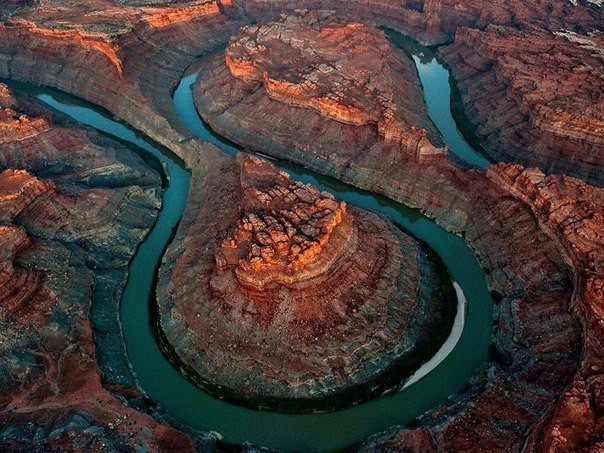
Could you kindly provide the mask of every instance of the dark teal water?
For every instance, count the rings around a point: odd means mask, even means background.
[[[93,107],[48,91],[38,94],[38,98],[75,119],[138,146],[161,160],[170,178],[170,184],[164,194],[163,207],[155,227],[140,248],[130,267],[130,277],[123,296],[121,314],[128,354],[141,387],[150,398],[165,408],[171,416],[195,428],[220,432],[227,442],[238,443],[249,442],[275,448],[320,451],[346,447],[395,424],[405,424],[463,388],[475,369],[486,361],[491,335],[492,302],[485,283],[484,275],[471,250],[462,239],[443,230],[418,211],[341,183],[294,165],[276,162],[297,179],[314,184],[353,204],[383,213],[415,236],[426,242],[441,258],[447,267],[454,282],[459,284],[467,298],[465,325],[457,343],[447,356],[445,352],[434,362],[440,362],[436,368],[417,383],[396,394],[387,396],[350,408],[330,413],[295,415],[250,410],[212,398],[183,378],[165,358],[156,344],[150,320],[149,305],[155,273],[165,246],[181,217],[185,204],[190,176],[169,152],[163,151],[137,133]],[[196,75],[192,74],[184,77],[174,95],[174,102],[182,120],[194,135],[214,143],[232,154],[236,148],[212,134],[197,117],[189,87]],[[449,97],[439,96],[440,102],[448,105]]]

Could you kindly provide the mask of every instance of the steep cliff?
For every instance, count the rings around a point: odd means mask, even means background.
[[[0,444],[4,450],[132,448],[136,445],[150,448],[194,445],[188,437],[127,406],[102,386],[102,381],[121,394],[137,395],[121,339],[117,307],[127,276],[127,265],[137,246],[153,223],[160,203],[161,181],[158,174],[145,165],[140,158],[120,145],[87,131],[53,125],[48,114],[43,118],[27,114],[41,110],[25,101],[21,106],[5,85],[0,85],[0,103],[3,108],[0,125],[3,132],[0,145],[0,327]],[[114,306],[115,319],[107,319],[104,326],[118,329],[92,332],[89,316],[91,301],[110,296],[106,302]],[[95,340],[112,341],[124,355],[107,360],[102,351],[95,351]]]
[[[518,30],[508,27],[491,27],[485,30],[459,29],[453,44],[441,50],[441,54],[452,69],[460,91],[463,108],[485,148],[496,160],[535,165],[548,173],[567,173],[599,185],[604,184],[604,174],[600,166],[604,158],[604,83],[601,70],[604,57],[604,39],[596,32],[583,35],[567,31],[553,33],[537,28]]]

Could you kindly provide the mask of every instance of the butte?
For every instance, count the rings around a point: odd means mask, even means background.
[[[332,195],[294,180],[268,162],[240,153],[236,165],[231,160],[201,188],[191,188],[201,200],[189,204],[175,241],[168,250],[161,269],[158,290],[160,331],[165,347],[194,381],[215,395],[253,406],[285,411],[322,410],[358,402],[396,386],[436,350],[448,334],[456,306],[450,279],[424,247],[381,216],[336,200]]]

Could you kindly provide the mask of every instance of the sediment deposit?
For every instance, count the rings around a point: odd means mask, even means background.
[[[189,205],[177,237],[165,256],[159,283],[160,322],[166,341],[184,363],[197,374],[192,377],[218,396],[235,398],[252,405],[265,405],[286,411],[330,407],[363,399],[393,385],[430,355],[447,336],[456,306],[450,282],[436,271],[435,264],[418,243],[379,216],[335,200],[332,195],[295,181],[265,161],[240,153],[236,168],[230,163],[209,177],[201,195],[195,194],[196,203]]]

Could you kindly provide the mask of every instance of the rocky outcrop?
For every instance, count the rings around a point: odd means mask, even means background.
[[[602,393],[604,386],[604,191],[567,176],[546,176],[538,169],[524,169],[518,165],[512,166],[499,165],[490,169],[489,176],[531,207],[541,226],[559,246],[575,281],[575,289],[570,309],[580,321],[583,329],[583,352],[579,369],[559,401],[542,423],[533,428],[528,447],[528,451],[540,451],[556,449],[566,451],[597,450],[603,446],[602,431],[604,416],[602,409]]]
[[[496,339],[497,350],[503,355],[500,366],[489,369],[488,385],[482,391],[471,397],[471,405],[464,402],[426,416],[421,421],[423,428],[415,430],[394,430],[368,442],[365,448],[403,448],[419,440],[422,451],[473,449],[478,444],[482,451],[520,450],[533,451],[597,451],[601,446],[602,413],[600,405],[602,386],[602,293],[603,191],[576,179],[564,176],[545,176],[540,170],[500,164],[489,169],[488,176],[499,187],[529,207],[540,227],[556,245],[573,281],[574,291],[554,290],[547,295],[531,292],[525,297],[508,305],[505,299],[498,309]],[[527,433],[528,440],[521,437],[509,437],[504,433],[515,424],[514,430]],[[577,318],[583,331],[581,337],[573,326],[572,316]],[[577,370],[573,357],[578,356],[580,349],[582,358]],[[549,387],[551,393],[543,393],[543,387]],[[538,407],[542,415],[534,416]]]
[[[17,80],[59,88],[107,109],[182,157],[200,152],[201,148],[180,123],[171,100],[172,92],[182,73],[197,56],[225,43],[240,25],[239,18],[227,19],[235,11],[227,1],[151,2],[108,2],[104,0],[92,0],[73,2],[50,0],[41,5],[36,2],[8,13],[0,26],[0,76]]]
[[[242,166],[240,173],[243,217],[238,222],[234,233],[226,238],[215,255],[217,275],[223,275],[231,266],[238,283],[252,290],[260,291],[275,284],[290,285],[317,278],[327,273],[349,247],[354,247],[353,243],[357,236],[353,231],[350,215],[346,213],[346,203],[335,201],[330,193],[321,193],[311,186],[291,182],[288,175],[282,174],[275,175],[275,169],[250,157]]]
[[[327,408],[359,401],[395,385],[431,354],[447,336],[456,307],[451,284],[437,272],[433,259],[427,256],[422,246],[377,215],[347,206],[311,186],[295,182],[267,162],[240,153],[237,168],[230,163],[210,175],[201,192],[196,186],[190,190],[195,202],[189,204],[182,224],[164,259],[160,274],[158,294],[160,322],[167,347],[171,348],[199,384],[218,396],[237,399],[251,405],[289,411]]]
[[[511,196],[507,189],[476,171],[461,171],[453,167],[444,159],[419,160],[408,155],[404,158],[375,153],[375,147],[364,153],[342,155],[346,146],[332,138],[337,134],[326,132],[326,120],[316,113],[314,122],[300,115],[298,105],[275,109],[276,102],[260,90],[249,93],[242,84],[221,83],[220,80],[235,79],[226,66],[222,67],[218,56],[208,64],[208,71],[198,85],[198,108],[215,129],[243,146],[295,161],[327,174],[420,208],[450,230],[463,232],[489,274],[490,287],[502,298],[496,310],[496,359],[485,366],[485,373],[474,380],[471,392],[454,405],[443,408],[426,417],[422,424],[430,427],[426,433],[440,447],[455,449],[470,448],[478,443],[488,450],[520,449],[525,440],[517,434],[527,431],[545,416],[570,380],[577,367],[579,350],[579,328],[568,310],[572,286],[557,244],[544,232],[526,201]],[[337,137],[353,138],[358,144],[360,135],[342,125]],[[403,443],[411,433],[405,431],[394,436]],[[220,93],[208,103],[208,94]],[[230,99],[240,99],[234,108]],[[371,450],[380,442],[367,444]],[[368,141],[375,144],[375,137]]]
[[[395,165],[407,159],[442,158],[446,151],[439,136],[427,115],[415,70],[407,56],[391,48],[382,31],[358,23],[333,18],[329,12],[303,12],[295,16],[285,16],[279,21],[243,28],[230,43],[225,55],[219,54],[208,58],[196,86],[196,102],[200,114],[216,130],[238,142],[245,142],[242,136],[256,135],[273,153],[277,143],[300,152],[334,157],[335,149],[340,160],[351,160],[369,154]]]
[[[293,12],[300,9],[332,9],[339,15],[356,17],[365,21],[395,29],[425,44],[442,43],[451,40],[459,27],[469,27],[483,29],[491,24],[521,26],[528,24],[535,24],[551,30],[558,30],[564,28],[585,32],[599,28],[602,19],[601,10],[596,1],[564,1],[548,3],[535,0],[520,2],[512,0],[499,0],[486,3],[480,0],[408,0],[393,2],[377,0],[233,0],[233,3],[257,20],[264,20],[277,17],[282,12]]]
[[[0,445],[3,450],[35,449],[40,450],[109,449],[173,447],[180,445],[194,447],[190,438],[128,406],[103,387],[102,382],[123,394],[136,395],[128,366],[123,367],[125,353],[119,329],[118,303],[127,275],[127,265],[135,249],[154,221],[160,201],[161,179],[138,156],[116,143],[91,132],[52,125],[49,116],[41,118],[31,114],[41,110],[27,101],[18,101],[4,85],[0,85],[2,104],[10,111],[0,119],[3,140],[0,144],[0,356]],[[110,294],[118,333],[110,331],[111,340],[124,355],[98,365],[93,338],[100,341],[88,318],[91,303],[102,294]],[[26,128],[27,124],[44,124],[39,128]]]
[[[509,27],[491,27],[483,31],[463,28],[457,32],[454,44],[441,50],[441,54],[450,66],[457,81],[464,110],[485,149],[494,159],[537,166],[548,173],[567,173],[599,185],[604,184],[601,163],[604,159],[604,83],[601,71],[604,55],[604,39],[596,32],[584,35],[568,31],[550,32],[535,28],[519,30]]]
[[[314,11],[292,16],[284,16],[281,21],[246,27],[240,30],[236,38],[232,39],[225,54],[225,62],[232,76],[248,82],[261,84],[270,98],[291,105],[311,109],[323,116],[341,123],[357,126],[372,124],[377,127],[378,135],[387,144],[413,141],[422,142],[415,150],[418,156],[439,154],[445,151],[433,146],[416,130],[408,125],[429,124],[417,115],[410,104],[396,104],[393,73],[399,65],[390,61],[394,52],[382,32],[364,24],[333,18],[330,12]],[[419,135],[419,139],[413,140],[413,135]],[[433,132],[434,141],[438,140]]]

